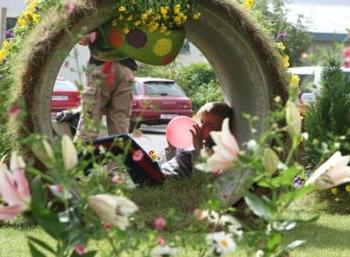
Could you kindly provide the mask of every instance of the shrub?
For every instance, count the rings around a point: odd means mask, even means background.
[[[350,154],[350,143],[349,145],[350,135],[349,131],[350,123],[350,117],[349,113],[350,107],[350,82],[349,80],[340,69],[340,63],[331,58],[327,63],[323,71],[322,78],[322,88],[317,103],[310,107],[307,113],[305,123],[305,128],[309,135],[309,139],[305,144],[306,155],[308,161],[312,166],[316,166],[330,150],[334,150],[339,149],[344,154]]]

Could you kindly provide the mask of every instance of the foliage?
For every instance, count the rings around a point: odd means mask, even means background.
[[[340,63],[331,57],[326,64],[322,74],[321,90],[316,103],[309,107],[305,119],[305,129],[310,139],[305,144],[305,158],[311,168],[315,167],[322,163],[325,157],[336,150],[340,150],[344,154],[350,154],[350,132],[349,128],[350,124],[350,102],[349,98],[350,92],[350,82],[348,77],[340,70]],[[348,191],[349,185],[331,189],[330,191],[320,193],[319,197],[320,201],[327,203],[327,208],[329,212],[342,213],[350,213],[346,203],[350,199]]]
[[[193,105],[193,109],[196,110],[205,103],[212,101],[221,101],[223,98],[221,90],[220,92],[220,87],[214,71],[210,65],[206,63],[196,63],[180,68],[177,74],[177,80],[183,88],[187,95],[191,98]]]
[[[305,143],[305,148],[307,160],[314,168],[318,164],[323,161],[324,157],[335,150],[339,149],[344,154],[350,154],[350,130],[349,132],[350,120],[349,114],[350,104],[349,98],[350,92],[350,82],[341,70],[339,62],[333,59],[330,59],[325,66],[322,76],[322,86],[318,100],[314,105],[310,106],[305,119],[305,129],[309,136],[309,140]]]
[[[259,23],[272,34],[272,36],[278,40],[283,40],[283,41],[287,48],[286,51],[287,56],[289,56],[291,66],[300,66],[302,62],[302,58],[301,57],[303,53],[307,52],[311,44],[311,36],[307,31],[305,26],[303,22],[303,18],[299,17],[297,24],[294,25],[287,21],[286,14],[288,10],[285,5],[283,0],[258,0],[253,10],[256,17]]]

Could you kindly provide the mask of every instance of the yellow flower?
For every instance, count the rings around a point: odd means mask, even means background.
[[[120,12],[125,12],[126,11],[126,7],[122,5],[118,8],[119,13]]]
[[[176,4],[174,7],[174,13],[177,14],[179,13],[181,9],[181,5],[180,4]]]
[[[23,18],[22,17],[18,19],[17,23],[19,27],[23,27],[27,25],[27,21]]]
[[[283,42],[278,42],[277,44],[277,48],[282,51],[285,51],[286,49],[285,44],[284,46]]]
[[[293,86],[299,86],[300,78],[298,75],[293,74],[291,77],[290,84]]]
[[[27,11],[28,10],[32,12],[34,12],[37,6],[38,2],[36,1],[30,1],[30,2],[27,7]]]
[[[125,33],[123,34],[128,34],[130,32],[129,28],[125,27],[123,31]]]
[[[163,6],[165,7],[160,7],[160,12],[163,17],[167,16],[168,12],[168,7],[167,7]]]
[[[155,32],[159,27],[159,23],[150,23],[148,26],[148,30],[151,32]]]
[[[248,10],[252,9],[256,2],[255,0],[244,0],[243,6],[247,9],[250,9]]]
[[[181,25],[182,21],[180,17],[176,16],[175,15],[174,20],[174,21],[176,25]]]
[[[162,33],[166,33],[168,29],[167,28],[164,24],[162,26],[161,24],[160,31]]]
[[[133,20],[133,15],[132,14],[126,19],[129,21]]]
[[[32,17],[33,21],[35,24],[39,23],[41,18],[40,15],[36,14],[33,14]]]
[[[7,50],[4,49],[0,50],[0,62],[1,62],[5,59],[6,55],[6,51]]]
[[[290,64],[289,63],[289,56],[285,55],[284,55],[281,57],[283,65],[284,68],[288,68]]]
[[[331,189],[331,193],[335,195],[338,193],[338,188],[335,187]]]
[[[350,193],[350,185],[348,184],[345,188],[346,191]]]
[[[135,26],[139,26],[141,23],[141,21],[139,20],[134,23]]]
[[[142,14],[141,17],[142,20],[145,21],[148,19],[148,13],[146,12]]]
[[[10,43],[8,40],[7,40],[3,41],[3,42],[2,46],[3,50],[8,50],[9,49],[11,44]]]
[[[119,15],[118,20],[120,20],[120,21],[124,19],[124,16],[123,15]]]
[[[198,20],[200,18],[201,14],[201,13],[198,12],[194,14],[193,17],[194,20]]]

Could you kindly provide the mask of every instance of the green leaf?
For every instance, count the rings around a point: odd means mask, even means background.
[[[31,256],[36,257],[46,257],[46,255],[39,251],[32,243],[28,242],[30,250]]]
[[[42,241],[39,239],[29,236],[28,235],[28,240],[30,240],[32,244],[33,243],[34,243],[48,251],[54,254],[55,254],[55,252],[48,244],[43,241]]]
[[[56,239],[60,239],[62,234],[61,231],[61,225],[59,221],[58,217],[55,213],[48,209],[47,209],[45,205],[46,201],[41,180],[40,178],[35,178],[31,184],[32,196],[31,208],[34,215],[37,221],[49,235]]]
[[[271,218],[271,211],[268,205],[260,198],[253,194],[248,192],[244,197],[245,201],[254,214],[267,220]]]
[[[266,243],[266,247],[270,250],[274,250],[282,241],[282,235],[279,233],[275,233],[271,235],[268,239]]]
[[[91,251],[86,253],[82,255],[77,254],[75,251],[73,251],[70,257],[94,257],[97,253],[97,251]]]

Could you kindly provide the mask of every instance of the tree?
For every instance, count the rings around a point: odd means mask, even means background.
[[[290,57],[290,66],[297,66],[302,64],[301,55],[308,50],[310,46],[312,41],[311,36],[307,31],[305,26],[303,23],[303,17],[300,15],[298,21],[295,25],[287,21],[286,14],[288,10],[285,5],[285,0],[258,0],[254,8],[254,13],[259,23],[266,29],[279,41],[283,41],[286,47],[286,54]]]

